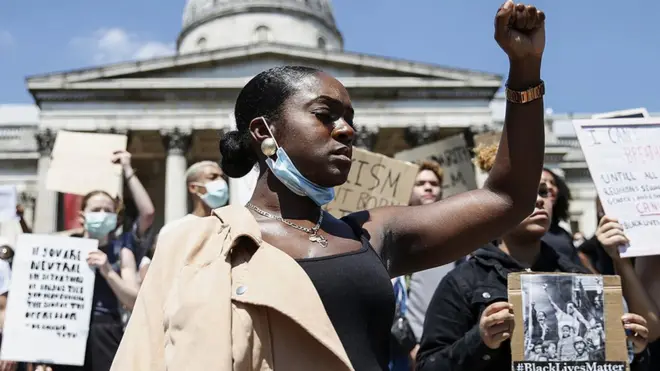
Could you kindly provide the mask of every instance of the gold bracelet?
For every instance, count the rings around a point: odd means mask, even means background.
[[[540,84],[524,91],[519,91],[511,90],[507,85],[505,88],[505,93],[507,101],[512,103],[519,104],[524,104],[542,98],[545,94],[545,85],[543,80],[541,80]]]

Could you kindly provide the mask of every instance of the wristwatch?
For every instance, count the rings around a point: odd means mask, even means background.
[[[516,91],[509,88],[505,86],[505,92],[507,101],[518,104],[523,104],[539,99],[544,96],[545,92],[545,86],[544,81],[541,80],[540,84],[537,85],[524,91]]]

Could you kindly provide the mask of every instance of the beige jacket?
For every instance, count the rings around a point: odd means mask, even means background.
[[[280,250],[262,241],[259,226],[250,212],[242,206],[228,206],[215,210],[213,216],[184,222],[159,237],[156,253],[140,292],[128,326],[110,371],[182,371],[186,370],[243,371],[254,370],[299,371],[354,371],[311,281],[295,260]]]

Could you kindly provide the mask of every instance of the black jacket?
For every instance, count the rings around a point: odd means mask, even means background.
[[[438,286],[427,310],[423,333],[417,359],[417,371],[462,371],[511,370],[511,356],[510,341],[505,342],[499,349],[492,350],[485,346],[480,337],[478,325],[481,314],[486,307],[494,302],[508,300],[507,291],[507,277],[509,273],[524,271],[525,267],[493,245],[489,245],[477,251],[469,261],[459,266],[447,275]],[[567,258],[559,254],[543,242],[538,261],[530,268],[535,272],[589,273],[586,269],[573,263]],[[647,357],[636,357],[631,371],[647,371]]]
[[[542,241],[546,243],[558,252],[559,254],[563,255],[576,265],[583,266],[582,262],[581,262],[577,253],[577,250],[574,246],[572,236],[567,231],[554,222],[550,227],[546,234],[542,237]]]

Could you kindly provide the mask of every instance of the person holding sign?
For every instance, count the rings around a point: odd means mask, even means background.
[[[497,161],[485,186],[429,205],[374,208],[337,219],[322,210],[334,197],[334,188],[346,182],[352,163],[352,146],[356,137],[353,106],[346,88],[332,76],[310,67],[277,67],[261,73],[248,82],[238,96],[235,111],[237,130],[226,133],[220,144],[223,171],[232,178],[243,177],[258,163],[261,171],[253,196],[246,206],[232,205],[215,210],[212,217],[181,223],[160,240],[112,369],[118,371],[230,369],[367,371],[388,369],[389,335],[394,313],[394,297],[390,278],[442,265],[462,257],[519,223],[533,208],[544,154],[543,87],[540,65],[545,44],[545,14],[533,7],[507,1],[498,11],[495,20],[495,38],[510,60],[505,126]]]
[[[417,359],[417,371],[450,370],[455,371],[508,370],[512,362],[510,340],[514,325],[523,325],[533,330],[526,333],[530,338],[525,339],[528,352],[536,352],[536,360],[556,358],[563,361],[576,361],[579,354],[574,347],[577,337],[598,329],[600,318],[593,318],[593,326],[585,320],[588,310],[571,302],[565,314],[553,301],[544,300],[545,307],[541,308],[538,302],[528,303],[531,310],[530,323],[514,324],[513,306],[508,302],[507,283],[508,274],[514,272],[556,272],[588,274],[588,270],[556,251],[542,239],[552,223],[553,204],[547,184],[541,179],[534,211],[516,227],[504,234],[499,245],[489,244],[478,250],[470,260],[460,265],[446,276],[437,288],[427,311],[421,344]],[[645,290],[625,290],[630,285],[639,285],[639,280],[632,271],[621,272],[624,297],[629,305],[631,313],[625,314],[621,320],[623,329],[630,332],[629,339],[634,346],[635,357],[632,364],[632,371],[648,370],[648,353],[646,349],[649,333],[646,319],[637,313],[648,313],[648,299]],[[476,162],[486,173],[493,168],[497,146],[476,148]],[[556,326],[552,327],[548,322],[552,317]],[[545,284],[542,289],[544,293],[548,289]]]
[[[93,297],[93,308],[84,367],[79,367],[58,365],[53,367],[54,371],[73,371],[80,370],[103,371],[109,370],[123,334],[123,327],[120,311],[120,305],[132,310],[136,299],[138,290],[136,259],[131,249],[123,246],[121,240],[116,237],[114,232],[117,228],[117,217],[122,207],[120,199],[112,197],[104,191],[93,191],[83,197],[81,208],[80,217],[83,228],[83,234],[71,236],[95,239],[99,240],[99,249],[90,253],[86,260],[88,264],[97,269]]]

